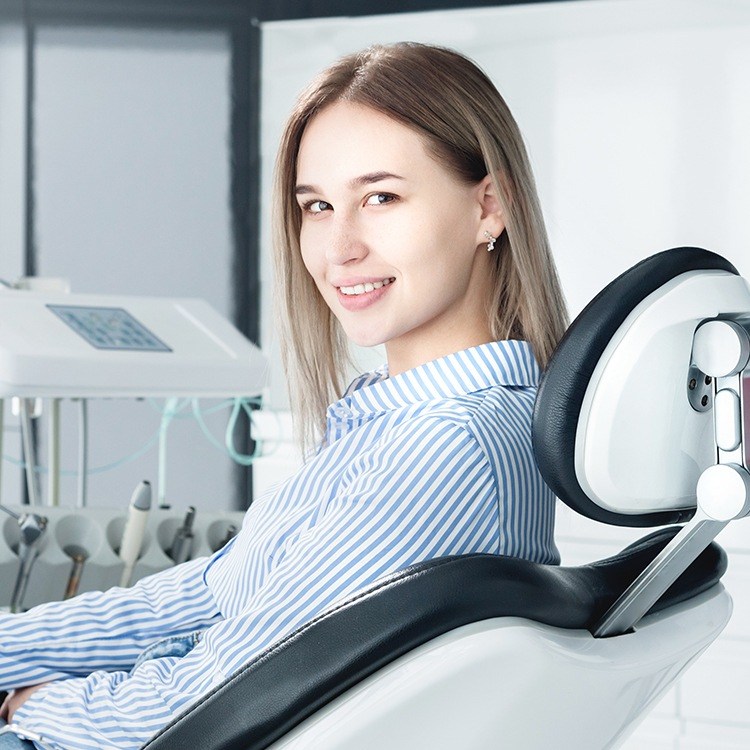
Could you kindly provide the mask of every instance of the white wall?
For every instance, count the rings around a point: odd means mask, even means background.
[[[408,39],[452,46],[474,58],[492,77],[518,119],[531,153],[554,251],[572,314],[576,314],[604,284],[642,258],[672,246],[699,245],[726,255],[746,277],[750,272],[750,228],[746,220],[750,189],[750,4],[703,0],[593,0],[589,1],[352,19],[336,19],[265,24],[263,31],[263,95],[262,124],[264,225],[263,242],[263,343],[266,348],[274,340],[270,314],[269,207],[271,172],[278,136],[295,96],[314,73],[342,55],[373,43]],[[750,746],[750,722],[742,699],[750,690],[750,531],[745,520],[721,535],[732,561],[725,582],[736,600],[736,613],[725,634],[664,700],[627,747],[631,750],[737,748]],[[584,520],[561,508],[557,534],[566,564],[575,564],[611,554],[644,531],[615,529]],[[280,407],[286,403],[279,360],[273,371],[273,402]]]
[[[530,151],[557,261],[572,314],[577,313],[608,280],[643,257],[669,247],[687,244],[703,246],[727,255],[743,273],[750,272],[750,247],[743,217],[750,194],[750,143],[747,138],[750,117],[750,5],[699,0],[585,0],[573,2],[360,18],[266,23],[263,28],[262,162],[263,166],[263,346],[274,340],[270,308],[270,189],[276,142],[295,97],[314,73],[346,53],[368,45],[409,39],[453,46],[471,56],[491,75],[519,121]],[[278,405],[286,404],[280,365],[276,362],[273,397]]]

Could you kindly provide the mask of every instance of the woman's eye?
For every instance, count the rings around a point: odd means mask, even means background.
[[[376,193],[368,196],[365,202],[366,205],[384,205],[396,200],[396,196],[386,193]]]
[[[321,200],[315,200],[304,204],[303,206],[303,210],[313,214],[317,214],[331,209],[332,208],[331,204]]]

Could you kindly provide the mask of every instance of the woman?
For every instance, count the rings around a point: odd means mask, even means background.
[[[1,621],[0,686],[16,689],[2,710],[11,723],[0,747],[29,747],[17,737],[28,737],[40,748],[135,748],[269,645],[335,602],[393,571],[431,557],[479,552],[514,555],[552,564],[559,560],[553,540],[553,498],[535,469],[530,438],[531,411],[538,376],[565,327],[565,313],[521,136],[503,100],[483,73],[456,52],[422,45],[400,44],[347,56],[317,79],[301,97],[282,136],[275,189],[275,245],[279,294],[285,301],[284,340],[294,408],[310,458],[295,476],[251,506],[239,536],[211,558],[192,561],[139,582],[134,588],[84,594],[69,602],[48,604]],[[359,377],[339,399],[346,356],[345,336],[360,345],[385,344],[387,366]]]

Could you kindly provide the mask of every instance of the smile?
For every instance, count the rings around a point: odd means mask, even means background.
[[[349,296],[356,296],[369,293],[388,285],[396,279],[391,278],[387,278],[380,281],[369,282],[352,286],[343,286],[339,287],[339,291],[343,294]]]

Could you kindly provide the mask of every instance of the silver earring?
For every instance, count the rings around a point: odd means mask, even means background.
[[[487,252],[492,252],[495,246],[495,241],[496,243],[497,238],[492,235],[489,231],[485,231],[484,234],[488,241],[487,248]]]

